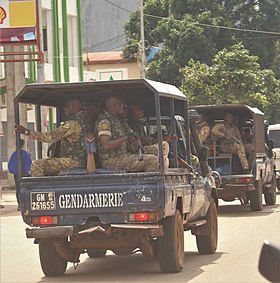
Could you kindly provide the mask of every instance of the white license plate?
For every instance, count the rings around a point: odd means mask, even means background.
[[[56,208],[55,197],[55,192],[38,192],[34,193],[30,193],[31,206],[31,210],[53,210]]]

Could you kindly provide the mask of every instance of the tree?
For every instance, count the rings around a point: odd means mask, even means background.
[[[194,105],[200,104],[233,103],[241,103],[258,108],[267,114],[267,118],[274,121],[276,116],[280,114],[280,108],[276,109],[274,113],[267,110],[280,104],[279,97],[279,84],[272,70],[262,70],[258,61],[258,57],[250,55],[249,51],[241,44],[236,44],[228,49],[224,49],[217,53],[213,60],[213,64],[209,66],[193,60],[189,61],[188,65],[182,70],[183,80],[181,89],[189,99],[190,103]]]
[[[271,68],[277,55],[276,44],[279,34],[267,34],[257,33],[233,29],[239,29],[273,31],[280,31],[280,1],[276,0],[162,0],[144,0],[145,43],[148,52],[150,46],[163,46],[163,50],[159,53],[149,65],[147,77],[165,82],[171,83],[179,86],[181,82],[180,68],[184,67],[191,58],[210,65],[212,59],[216,52],[240,42],[254,55],[259,57],[259,63],[262,68]],[[125,29],[127,40],[124,46],[124,54],[125,58],[131,58],[137,56],[140,34],[139,11],[131,15],[130,21],[126,24]],[[216,26],[222,26],[226,28],[219,28]]]
[[[216,9],[213,13],[213,1],[219,7],[217,0],[207,1],[190,1],[190,5],[196,13],[193,15],[180,12],[180,7],[185,5],[182,1],[171,1],[165,0],[159,1],[151,0],[145,2],[144,10],[145,14],[144,22],[145,26],[145,43],[147,50],[151,46],[158,46],[163,45],[162,49],[151,63],[147,75],[149,78],[175,84],[179,86],[181,81],[180,72],[180,68],[185,66],[191,58],[209,63],[216,52],[215,43],[214,39],[217,35],[218,30],[196,25],[195,22],[199,21],[208,24],[215,24],[220,23],[223,18],[220,9]],[[125,29],[127,40],[124,49],[124,58],[137,57],[138,47],[140,36],[139,11],[131,15],[130,21],[126,24]],[[200,9],[196,8],[199,3]]]
[[[234,27],[241,29],[245,29],[262,31],[273,32],[278,32],[278,34],[260,33],[238,31],[234,31],[232,35],[236,40],[236,42],[242,42],[246,49],[250,50],[250,53],[259,57],[259,62],[262,68],[271,68],[274,59],[276,44],[279,37],[280,27],[280,1],[276,0],[250,0],[246,1],[242,0],[224,0],[225,13],[225,17],[230,20]]]
[[[275,44],[275,53],[273,62],[272,69],[274,72],[277,78],[280,78],[280,41],[278,40]]]

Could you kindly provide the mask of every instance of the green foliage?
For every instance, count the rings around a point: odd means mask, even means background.
[[[274,58],[273,62],[272,69],[274,72],[277,78],[280,78],[280,41],[278,40],[275,44],[275,51]]]
[[[259,30],[280,33],[280,0],[274,0],[144,0],[144,7],[145,45],[147,54],[151,46],[157,46],[163,48],[148,65],[147,78],[174,84],[181,87],[189,98],[192,104],[211,103],[220,103],[224,101],[245,103],[263,110],[274,109],[273,115],[266,113],[272,121],[280,117],[279,96],[280,91],[279,82],[275,79],[280,77],[280,46],[279,35],[271,33],[261,33],[249,32],[244,30]],[[125,31],[127,39],[123,49],[125,58],[137,58],[140,38],[140,14],[139,10],[131,15],[130,20],[125,27]],[[217,27],[222,26],[230,29]]]
[[[269,111],[273,105],[275,109],[275,104],[280,106],[279,95],[279,84],[272,70],[261,70],[260,66],[257,61],[258,58],[249,54],[242,44],[237,44],[228,49],[223,49],[213,58],[213,65],[208,66],[197,61],[190,60],[187,66],[182,69],[183,80],[181,89],[186,95],[192,105],[203,104],[230,103],[240,103],[259,108],[266,113],[269,120],[275,120],[280,113],[279,108],[273,112]]]

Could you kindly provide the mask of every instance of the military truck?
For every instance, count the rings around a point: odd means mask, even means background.
[[[235,121],[243,139],[239,140],[233,136],[233,143],[239,143],[244,145],[246,151],[247,147],[251,152],[247,157],[250,167],[250,172],[245,172],[242,168],[237,154],[221,152],[220,144],[221,140],[210,134],[207,141],[208,153],[207,160],[212,169],[217,171],[221,174],[222,183],[217,190],[218,198],[227,201],[232,201],[239,199],[242,204],[246,204],[250,203],[250,209],[253,211],[259,211],[263,209],[262,197],[263,193],[266,205],[274,205],[276,201],[276,178],[274,170],[274,161],[271,154],[272,150],[272,143],[265,139],[266,134],[264,124],[264,115],[259,109],[239,104],[223,104],[219,105],[201,105],[193,108],[200,114],[204,114],[207,118],[210,128],[223,121],[224,116],[228,113],[233,113],[237,121]]]
[[[275,161],[275,167],[277,186],[277,187],[280,192],[280,124],[273,124],[268,126],[268,135],[269,139],[273,141],[273,157]]]
[[[22,177],[19,169],[23,221],[29,226],[26,230],[26,238],[34,238],[34,243],[38,244],[41,267],[46,276],[59,276],[65,273],[68,261],[77,266],[81,252],[86,253],[91,257],[104,257],[108,249],[117,255],[131,255],[138,251],[148,258],[157,258],[161,272],[173,273],[181,271],[184,265],[184,231],[190,230],[195,237],[199,253],[210,254],[216,251],[218,234],[217,209],[213,198],[216,192],[206,160],[201,157],[200,168],[197,172],[191,165],[190,150],[185,151],[184,159],[178,156],[178,141],[174,139],[171,143],[172,152],[170,168],[164,169],[162,149],[162,116],[168,117],[171,132],[179,136],[186,149],[190,148],[190,134],[197,136],[195,129],[197,114],[191,111],[189,118],[186,96],[174,86],[144,79],[116,81],[73,83],[34,84],[25,86],[15,98],[16,124],[20,124],[19,105],[23,103],[36,105],[36,130],[41,131],[41,106],[56,108],[58,126],[64,119],[63,104],[71,97],[79,95],[81,99],[102,104],[109,95],[120,95],[128,102],[136,99],[142,101],[147,116],[155,117],[159,150],[159,172],[139,172],[135,173],[97,167],[96,172],[88,174],[84,168],[61,172],[58,176]],[[38,141],[37,150],[40,159],[42,156],[42,145]],[[20,158],[19,134],[17,134],[17,153]],[[183,131],[178,133],[178,120]],[[202,146],[198,143],[194,143],[199,151]],[[180,166],[182,159],[185,166]]]

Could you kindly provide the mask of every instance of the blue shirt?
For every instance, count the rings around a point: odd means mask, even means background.
[[[30,170],[30,166],[31,168],[32,161],[28,152],[24,150],[21,150],[22,164],[22,174],[27,174]],[[15,150],[11,156],[8,162],[8,168],[10,173],[17,175],[18,173],[18,165],[17,161],[18,161],[17,157],[17,153]]]

